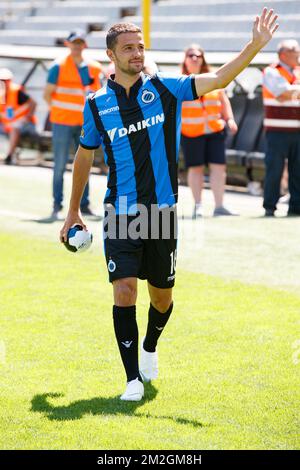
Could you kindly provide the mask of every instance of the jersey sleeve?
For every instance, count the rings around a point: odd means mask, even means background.
[[[97,128],[96,129],[95,121],[90,107],[89,100],[89,96],[86,100],[83,113],[84,121],[81,132],[80,139],[80,144],[82,148],[89,149],[97,149],[102,143],[102,138]]]
[[[196,90],[195,81],[195,75],[166,75],[161,73],[157,73],[157,76],[164,86],[166,86],[169,90],[178,100],[183,101],[192,101],[198,98]]]
[[[56,84],[57,84],[59,72],[59,65],[58,63],[54,63],[50,68],[48,72],[47,83]]]
[[[279,96],[286,91],[289,90],[290,86],[286,79],[285,81],[284,76],[281,76],[277,69],[272,67],[268,67],[265,71],[265,72],[263,76],[263,83],[266,88],[276,97]]]

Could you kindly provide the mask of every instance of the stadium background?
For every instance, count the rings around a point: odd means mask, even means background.
[[[149,37],[150,50],[149,56],[155,60],[162,71],[178,71],[185,47],[192,42],[198,42],[206,50],[208,62],[213,65],[221,65],[231,57],[233,53],[239,51],[247,41],[255,14],[265,6],[276,8],[280,16],[281,24],[276,36],[252,62],[251,66],[245,71],[227,88],[239,127],[239,134],[227,140],[228,175],[229,183],[247,185],[250,168],[253,179],[262,183],[264,176],[263,160],[265,147],[262,119],[263,115],[261,97],[262,68],[276,59],[276,48],[279,41],[288,38],[299,38],[300,10],[300,2],[293,0],[276,0],[272,2],[252,1],[220,0],[212,1],[190,0],[186,3],[176,0],[159,0],[151,4],[151,33]],[[49,64],[60,54],[64,54],[63,47],[57,50],[57,46],[63,46],[63,42],[70,31],[80,28],[86,32],[89,50],[85,53],[107,65],[107,57],[105,53],[105,31],[114,21],[130,21],[145,27],[143,12],[147,5],[152,3],[148,0],[93,0],[85,4],[77,0],[11,0],[0,2],[0,66],[7,66],[12,70],[18,83],[25,83],[28,90],[38,103],[37,112],[39,133],[43,135],[38,143],[36,136],[28,142],[24,138],[22,145],[39,148],[44,152],[38,156],[43,160],[51,160],[50,138],[46,130],[47,105],[42,98],[43,89]],[[101,150],[97,161],[103,161]],[[180,180],[185,181],[184,174]],[[0,142],[5,146],[3,138]],[[181,170],[183,164],[181,155]],[[32,154],[26,155],[32,158]]]

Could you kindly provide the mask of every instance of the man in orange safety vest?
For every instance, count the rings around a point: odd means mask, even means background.
[[[285,40],[278,45],[278,61],[265,69],[263,76],[263,99],[265,115],[264,123],[267,145],[265,161],[266,169],[264,192],[264,207],[266,216],[273,216],[280,196],[280,183],[286,158],[288,162],[289,184],[290,197],[288,215],[295,216],[300,216],[300,46],[296,40]]]
[[[101,87],[100,82],[100,76],[102,69],[99,62],[87,60],[83,58],[83,51],[87,46],[84,32],[78,31],[70,34],[65,44],[69,49],[69,54],[61,59],[54,62],[49,71],[48,75],[47,84],[45,88],[44,97],[49,106],[50,112],[50,121],[52,125],[52,139],[54,158],[53,195],[54,202],[53,207],[52,218],[56,219],[63,206],[63,177],[66,165],[69,159],[69,151],[71,143],[73,143],[76,151],[79,144],[79,140],[81,129],[83,122],[83,111],[86,95],[97,90]],[[89,186],[87,182],[81,201],[81,212],[86,215],[93,215],[89,206]]]

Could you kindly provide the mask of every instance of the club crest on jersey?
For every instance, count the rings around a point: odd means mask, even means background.
[[[141,99],[145,104],[151,103],[155,98],[155,94],[153,92],[146,89],[145,89],[142,94]]]

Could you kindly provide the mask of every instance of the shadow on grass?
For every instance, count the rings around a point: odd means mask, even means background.
[[[24,222],[32,222],[40,224],[51,224],[56,222],[60,222],[60,223],[64,221],[64,218],[62,217],[58,218],[56,217],[52,217],[51,215],[48,217],[37,219],[26,219],[21,221]]]
[[[189,420],[184,418],[173,416],[153,416],[149,413],[136,413],[136,409],[155,398],[157,394],[157,389],[150,383],[144,385],[146,397],[139,402],[127,402],[121,401],[119,396],[107,398],[96,397],[86,400],[79,400],[64,406],[56,406],[51,404],[47,399],[56,398],[60,398],[64,394],[55,393],[41,394],[34,396],[31,402],[31,411],[35,412],[44,413],[47,418],[52,421],[66,421],[80,419],[87,414],[107,416],[108,415],[126,415],[140,417],[145,417],[155,419],[160,419],[171,420],[178,424],[191,425],[194,427],[203,427],[203,424],[195,420]]]
[[[51,224],[57,222],[61,223],[65,221],[65,216],[54,217],[51,215],[49,216],[44,218],[36,219],[23,219],[22,222],[32,222],[40,224]],[[103,220],[103,217],[100,215],[84,215],[84,218],[91,221],[98,222]]]

